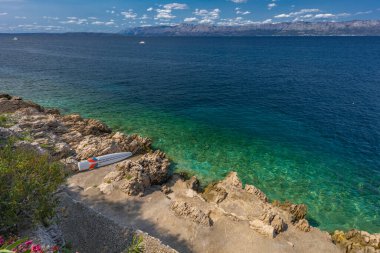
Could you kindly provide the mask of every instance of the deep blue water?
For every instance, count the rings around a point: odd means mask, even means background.
[[[380,233],[380,37],[264,37],[242,38],[144,38],[146,45],[138,45],[139,38],[131,38],[114,35],[20,35],[18,41],[12,41],[12,35],[0,35],[0,90],[34,100],[44,105],[62,108],[66,113],[78,112],[85,116],[99,118],[119,130],[152,137],[155,147],[162,149],[174,160],[177,169],[193,171],[206,182],[220,178],[231,170],[236,170],[245,183],[253,183],[265,191],[271,199],[288,199],[294,202],[308,204],[309,217],[315,225],[327,230],[357,228]]]

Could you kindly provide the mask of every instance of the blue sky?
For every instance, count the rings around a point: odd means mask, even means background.
[[[76,32],[80,31],[89,32],[116,32],[128,27],[159,25],[174,25],[180,23],[226,25],[245,25],[255,23],[270,23],[288,21],[338,21],[362,19],[380,19],[380,0],[186,0],[180,1],[152,0],[42,0],[0,0],[0,32]]]

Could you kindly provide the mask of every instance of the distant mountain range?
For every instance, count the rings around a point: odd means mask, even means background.
[[[235,26],[198,25],[192,24],[181,24],[174,26],[159,26],[139,27],[127,29],[120,32],[122,34],[129,36],[335,36],[380,36],[380,20],[361,20],[359,21],[333,22],[298,22],[268,23],[269,24],[260,23],[247,25]]]

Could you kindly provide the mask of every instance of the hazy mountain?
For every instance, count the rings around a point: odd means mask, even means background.
[[[193,24],[182,24],[174,26],[161,26],[139,27],[128,29],[121,31],[122,34],[130,36],[265,36],[322,36],[342,35],[355,36],[380,36],[380,20],[362,21],[330,22],[290,22],[266,24],[259,23],[255,24],[236,26],[195,25]]]

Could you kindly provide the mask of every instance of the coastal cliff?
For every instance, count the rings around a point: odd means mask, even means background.
[[[380,234],[370,234],[364,231],[353,230],[345,232],[339,231],[330,234],[311,226],[307,219],[307,207],[302,204],[283,203],[276,201],[270,202],[265,194],[253,185],[243,185],[235,172],[231,172],[222,180],[202,188],[197,178],[170,172],[170,161],[164,152],[151,149],[152,140],[136,135],[128,135],[118,132],[114,132],[105,124],[93,119],[85,119],[78,115],[61,115],[57,109],[47,109],[37,104],[6,94],[0,94],[0,113],[4,118],[0,133],[0,139],[4,141],[12,137],[19,139],[14,145],[23,146],[49,155],[63,164],[69,175],[66,182],[57,193],[60,203],[57,209],[56,234],[70,243],[81,252],[119,252],[128,245],[132,234],[137,232],[144,235],[145,252],[336,252],[380,252]],[[134,156],[128,160],[96,170],[77,174],[77,162],[85,158],[123,151],[133,152]],[[99,242],[99,237],[106,237],[109,239]]]

